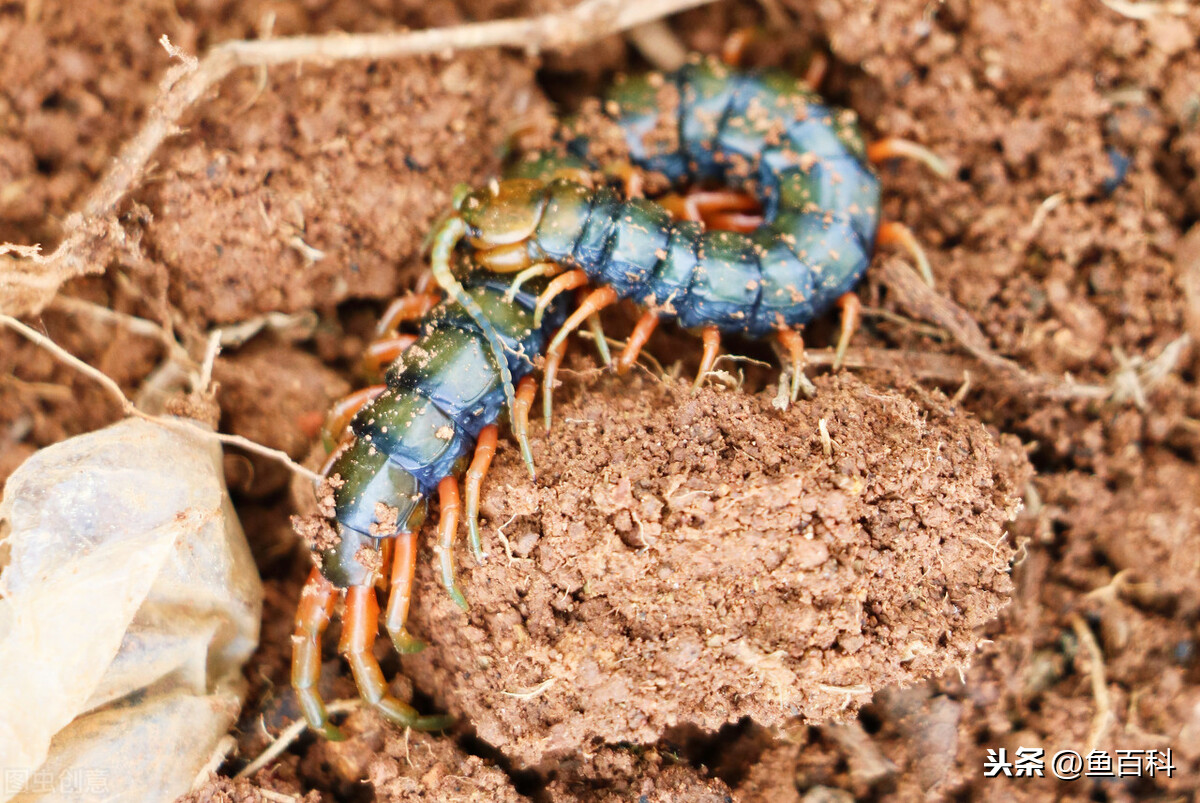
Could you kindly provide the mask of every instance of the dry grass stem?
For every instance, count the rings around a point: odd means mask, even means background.
[[[118,403],[125,415],[136,417],[177,431],[235,446],[282,463],[294,472],[318,483],[321,479],[320,475],[297,463],[285,452],[264,446],[241,436],[215,432],[181,419],[155,416],[138,409],[113,379],[102,372],[71,354],[48,337],[8,315],[0,314],[0,324],[8,327],[50,353],[56,358],[94,380],[107,390]]]
[[[261,754],[234,776],[235,779],[251,777],[288,749],[291,745],[307,729],[307,720],[301,719],[292,723],[282,730],[279,735]],[[359,707],[363,704],[359,698],[333,701],[327,705],[327,711],[331,715],[347,712]]]
[[[1096,709],[1088,739],[1087,752],[1089,753],[1097,749],[1115,718],[1113,712],[1106,678],[1104,658],[1099,644],[1084,620],[1078,613],[1072,613],[1069,620],[1075,634],[1089,655],[1089,671],[1093,695],[1096,705]]]

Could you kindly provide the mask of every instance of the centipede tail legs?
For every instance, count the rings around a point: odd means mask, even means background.
[[[482,483],[489,469],[497,448],[498,434],[498,427],[494,423],[484,428],[479,435],[472,461],[465,475],[465,514],[468,526],[469,544],[477,563],[481,563],[484,556],[478,521]],[[513,428],[515,433],[522,402],[525,383],[523,379],[518,385],[517,396],[518,410],[514,410]],[[532,392],[528,401],[523,404],[523,429],[527,432],[529,407],[532,401]]]
[[[480,487],[497,447],[497,421],[507,407],[526,465],[533,470],[527,434],[528,413],[537,391],[531,376],[535,358],[567,317],[566,305],[556,301],[545,306],[542,326],[532,326],[533,306],[547,279],[538,277],[536,291],[519,291],[506,298],[507,279],[460,282],[451,269],[451,253],[466,231],[462,220],[451,218],[439,226],[432,240],[432,273],[449,296],[433,306],[434,293],[412,295],[391,306],[370,353],[372,370],[386,369],[387,384],[364,389],[335,403],[322,432],[331,453],[321,472],[319,519],[338,537],[314,543],[316,568],[306,584],[295,619],[292,684],[310,727],[332,739],[340,737],[318,692],[322,636],[344,597],[343,624],[339,649],[350,666],[362,699],[394,724],[428,730],[445,728],[450,717],[424,715],[390,694],[372,648],[378,634],[382,593],[388,594],[382,621],[397,652],[412,654],[425,646],[405,627],[413,598],[418,535],[429,499],[436,493],[441,509],[436,550],[442,582],[457,605],[468,605],[455,577],[454,542],[462,508],[457,478],[466,470],[466,509],[474,555],[482,557],[478,526]],[[420,316],[417,341],[399,333],[398,326]],[[419,359],[394,359],[410,345]],[[556,264],[542,267],[548,273],[559,271]]]
[[[318,568],[313,568],[302,591],[295,619],[291,681],[301,708],[310,727],[332,740],[341,741],[344,737],[340,730],[329,721],[327,710],[317,688],[321,670],[321,640],[332,616],[339,590],[325,579]]]
[[[379,665],[372,651],[378,628],[379,608],[373,582],[351,586],[347,589],[342,633],[338,648],[350,665],[354,679],[363,699],[385,718],[398,725],[419,730],[442,730],[454,720],[447,716],[422,716],[413,708],[390,694]]]

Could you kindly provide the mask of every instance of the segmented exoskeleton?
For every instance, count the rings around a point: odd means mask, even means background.
[[[375,367],[402,352],[386,371],[386,383],[350,396],[336,406],[325,431],[329,439],[343,438],[324,469],[326,479],[317,493],[323,498],[314,547],[320,556],[303,592],[295,621],[292,683],[310,726],[333,738],[340,738],[317,691],[321,658],[321,637],[345,589],[344,624],[339,649],[346,656],[363,698],[392,722],[420,729],[439,729],[449,722],[446,717],[422,715],[389,694],[372,648],[380,618],[375,586],[384,575],[391,579],[384,624],[399,652],[413,652],[422,646],[405,631],[416,561],[416,536],[425,517],[427,498],[437,489],[440,501],[438,556],[444,586],[464,609],[467,603],[455,583],[452,545],[459,514],[458,478],[466,470],[466,510],[472,551],[482,558],[477,522],[480,485],[496,449],[498,420],[504,404],[503,382],[526,377],[550,335],[565,320],[566,308],[556,304],[534,324],[535,294],[508,295],[509,282],[486,276],[458,291],[470,314],[458,303],[422,294],[406,297],[390,309],[381,325],[383,339],[368,349],[368,364]],[[522,444],[534,388],[531,378],[521,384],[509,419]],[[419,337],[396,335],[396,327],[402,320],[421,317]]]
[[[592,140],[566,130],[564,153],[536,153],[517,163],[504,180],[462,196],[438,236],[445,246],[459,241],[477,271],[518,274],[516,284],[533,275],[553,277],[540,303],[567,289],[596,284],[548,346],[543,395],[548,427],[552,384],[567,334],[608,304],[627,297],[647,308],[618,361],[618,371],[629,368],[660,318],[675,317],[683,327],[703,329],[705,347],[697,387],[716,360],[722,332],[756,338],[775,333],[792,358],[792,399],[799,391],[804,353],[798,329],[849,294],[866,270],[878,240],[898,241],[911,249],[929,278],[928,263],[905,227],[880,223],[880,184],[870,162],[898,155],[914,155],[939,168],[934,156],[909,142],[888,139],[867,148],[853,112],[828,107],[803,82],[779,71],[736,71],[712,59],[696,59],[676,71],[624,79],[616,84],[602,108],[619,127],[634,168],[662,175],[675,189],[719,184],[724,191],[694,193],[665,204],[596,186],[589,179],[597,167]],[[433,264],[438,282],[453,292],[455,279],[449,262]],[[739,218],[746,192],[761,206],[761,215]],[[725,220],[746,231],[709,229],[702,220]],[[838,352],[843,354],[850,332],[845,328]]]

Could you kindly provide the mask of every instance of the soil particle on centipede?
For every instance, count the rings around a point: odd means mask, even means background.
[[[432,691],[439,705],[471,722],[479,737],[524,766],[603,742],[652,743],[670,726],[689,722],[709,731],[747,716],[769,725],[797,716],[813,722],[844,718],[888,683],[912,682],[970,662],[979,628],[1002,608],[1012,587],[1006,569],[1012,551],[1002,532],[1030,470],[1013,438],[996,440],[974,421],[950,411],[942,397],[870,386],[848,377],[818,379],[817,397],[781,414],[770,406],[770,396],[707,390],[691,397],[680,388],[642,379],[605,380],[559,402],[554,434],[533,444],[540,484],[532,486],[513,450],[501,451],[484,490],[486,562],[463,561],[460,576],[472,610],[463,615],[440,589],[427,558],[420,563],[413,627],[433,647],[403,663],[418,687]]]

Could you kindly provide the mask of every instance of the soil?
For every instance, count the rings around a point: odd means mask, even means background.
[[[867,371],[817,378],[817,396],[783,413],[771,406],[770,373],[741,363],[747,384],[695,395],[647,374],[603,379],[582,359],[564,377],[555,432],[535,442],[536,486],[504,445],[485,489],[487,562],[459,553],[469,615],[449,604],[423,553],[413,618],[429,649],[404,663],[380,649],[396,694],[460,717],[450,736],[402,733],[363,710],[346,715],[347,742],[334,745],[306,736],[249,782],[228,779],[299,713],[286,693],[292,613],[308,563],[287,522],[301,506],[277,465],[232,453],[226,471],[267,587],[262,646],[247,669],[252,690],[230,759],[190,800],[678,800],[1177,799],[1200,793],[1200,512],[1200,400],[1196,346],[1186,343],[1173,365],[1153,362],[1183,335],[1200,336],[1200,10],[1129,17],[1115,1],[725,1],[670,20],[687,48],[713,53],[736,26],[765,24],[770,34],[748,52],[751,61],[802,71],[815,51],[830,58],[823,94],[859,113],[871,134],[910,137],[947,158],[955,175],[941,180],[911,162],[884,167],[885,214],[910,226],[929,252],[940,293],[967,311],[992,349],[1036,375],[1122,389],[1120,400],[1016,391],[973,369],[966,383]],[[329,400],[361,382],[354,365],[385,299],[410,287],[421,269],[420,242],[458,181],[479,183],[494,174],[507,138],[595,95],[617,71],[646,65],[620,36],[541,61],[513,51],[234,73],[191,112],[116,220],[134,246],[113,255],[104,276],[70,283],[65,295],[161,323],[200,355],[209,329],[291,312],[215,361],[222,427],[304,458]],[[120,145],[136,131],[169,63],[160,36],[192,54],[228,38],[426,27],[561,7],[560,2],[299,0],[99,3],[37,0],[0,6],[0,239],[50,248]],[[91,381],[9,334],[0,334],[0,480],[36,448],[116,420],[120,407]],[[161,343],[78,307],[50,309],[33,324],[135,394],[163,386]],[[989,748],[1084,749],[1174,749],[1175,777],[1070,782],[983,777]],[[910,318],[874,271],[858,291],[869,312],[854,345],[947,359],[962,356],[946,333]],[[647,349],[662,362],[695,366],[696,342],[664,328]],[[352,698],[353,685],[329,643],[324,694]],[[822,346],[832,326],[820,324],[805,339]],[[833,445],[827,458],[817,424],[823,418]]]
[[[471,723],[477,735],[519,765],[543,764],[588,745],[653,742],[667,728],[687,723],[712,732],[745,716],[770,727],[796,716],[815,723],[847,717],[875,691],[893,683],[908,684],[970,662],[980,626],[994,618],[1012,590],[1006,568],[1013,551],[1002,533],[1030,472],[1019,443],[1008,437],[999,446],[976,421],[948,409],[943,398],[909,398],[847,377],[822,377],[814,400],[774,412],[769,395],[710,390],[691,397],[683,385],[661,385],[650,379],[600,381],[561,407],[553,435],[534,446],[539,483],[532,485],[515,449],[498,455],[483,501],[490,557],[479,567],[468,560],[461,573],[472,611],[466,616],[439,590],[430,559],[420,564],[414,630],[434,647],[405,662],[406,673],[443,708]],[[827,458],[819,426],[823,421],[833,446]]]

